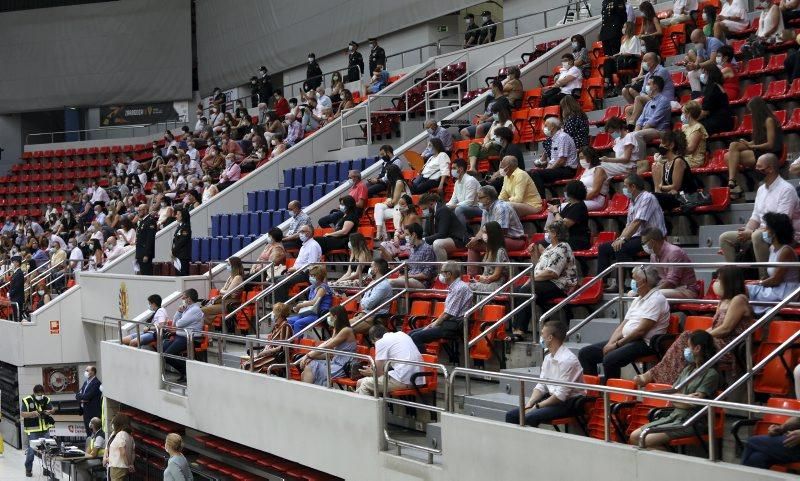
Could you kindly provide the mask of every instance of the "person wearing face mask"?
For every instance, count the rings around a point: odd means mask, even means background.
[[[493,115],[493,122],[485,136],[482,143],[473,142],[469,144],[468,153],[469,168],[468,172],[474,175],[478,172],[478,161],[497,155],[502,148],[502,144],[496,133],[497,128],[505,127],[514,132],[515,128],[511,119],[511,106],[509,102],[504,96],[495,100],[491,107]],[[487,169],[481,166],[481,171],[486,171]]]
[[[68,250],[70,251],[69,258],[69,265],[70,269],[73,273],[82,271],[84,268],[84,255],[83,251],[75,238],[71,238],[68,244]]]
[[[698,189],[703,187],[702,183],[696,178],[684,157],[686,150],[686,138],[682,131],[668,131],[663,134],[652,168],[654,187],[654,194],[664,211],[671,211],[682,206],[681,198],[688,199],[698,199]]]
[[[427,159],[423,167],[419,172],[417,176],[412,179],[410,186],[411,193],[415,195],[423,194],[434,189],[441,194],[444,194],[445,185],[450,175],[450,158],[442,141],[438,138],[433,137],[429,141],[429,145],[431,154]]]
[[[95,417],[90,420],[88,434],[86,442],[86,453],[87,457],[94,458],[103,457],[105,451],[106,441],[106,435],[102,428],[102,423],[100,417]],[[92,467],[94,464],[90,464]]]
[[[34,456],[34,449],[28,444],[32,441],[43,438],[49,437],[49,428],[55,425],[52,416],[56,413],[57,409],[52,405],[49,397],[44,395],[44,387],[38,384],[33,387],[33,393],[22,399],[20,411],[24,431],[27,436],[27,441],[23,443],[26,447],[25,454],[25,465],[26,477],[32,477],[32,471]]]
[[[308,281],[310,285],[308,292],[307,300],[299,302],[293,306],[292,310],[295,314],[289,317],[288,321],[291,325],[294,333],[296,334],[309,325],[325,315],[331,309],[333,297],[333,291],[327,281],[327,273],[324,265],[314,265],[308,272]]]
[[[222,288],[219,289],[219,294],[209,299],[202,308],[205,324],[211,324],[216,316],[221,315],[225,316],[233,310],[235,305],[239,300],[238,296],[234,293],[241,291],[246,274],[244,267],[240,258],[233,256],[227,259],[226,268],[228,272],[228,278]],[[234,323],[234,319],[225,319],[228,328],[228,332],[233,332]]]
[[[315,237],[322,250],[323,254],[333,250],[344,249],[347,247],[348,237],[351,233],[356,231],[359,223],[360,214],[357,209],[355,200],[350,195],[340,198],[339,210],[341,214],[338,219],[334,227],[334,231]],[[319,224],[322,226],[322,219]]]
[[[727,34],[731,32],[736,33],[740,33],[744,31],[749,27],[749,23],[747,11],[747,4],[740,0],[727,0],[722,2],[722,7],[717,17],[714,27],[714,37],[720,40],[726,40]]]
[[[258,167],[274,160],[287,150],[287,145],[284,141],[282,134],[275,134],[270,141],[271,147],[271,151],[268,159],[265,161],[262,160],[257,166]]]
[[[361,217],[364,208],[369,197],[368,189],[366,182],[362,181],[361,172],[357,170],[349,170],[348,177],[351,187],[347,195],[352,198],[354,202],[354,211],[356,216],[356,220]],[[320,218],[319,223],[319,227],[331,227],[339,222],[345,214],[345,210],[341,208],[330,211],[329,214]]]
[[[724,266],[718,270],[716,278],[712,285],[713,291],[720,301],[715,312],[710,326],[707,330],[712,337],[718,350],[722,349],[738,336],[752,324],[754,316],[745,282],[743,270],[737,266]],[[686,365],[683,353],[688,344],[691,331],[686,330],[680,334],[657,364],[642,374],[635,376],[633,380],[638,386],[643,387],[650,383],[674,384]],[[741,369],[731,353],[719,360],[717,367],[729,373],[735,378],[741,374]]]
[[[373,37],[368,39],[370,43],[371,48],[369,58],[369,67],[370,71],[374,71],[378,65],[386,66],[386,55],[384,49],[378,45],[378,39]]]
[[[460,223],[467,226],[468,222],[467,219],[481,215],[481,210],[477,205],[477,192],[480,187],[479,181],[473,176],[467,174],[467,162],[463,159],[457,159],[452,162],[454,168],[451,174],[455,180],[453,193],[446,205],[448,209],[453,210]]]
[[[153,261],[155,254],[155,236],[158,228],[154,216],[150,214],[146,204],[140,204],[137,209],[138,217],[136,231],[136,252],[135,257],[139,267],[139,273],[142,275],[152,275],[153,269]]]
[[[434,155],[433,148],[429,141],[434,139],[438,139],[442,142],[442,147],[441,151],[446,153],[448,156],[452,153],[453,145],[453,139],[451,134],[447,129],[440,126],[438,124],[435,120],[426,120],[423,126],[428,134],[428,145],[421,155],[426,162],[430,157]]]
[[[275,282],[279,283],[287,277],[292,277],[289,280],[276,289],[276,299],[284,300],[289,298],[289,290],[296,284],[302,282],[308,282],[308,271],[303,269],[309,265],[319,262],[322,256],[322,251],[320,246],[317,241],[313,238],[313,228],[309,222],[308,224],[301,224],[298,230],[298,240],[300,248],[292,267],[287,268],[284,275],[276,278]]]
[[[283,243],[284,235],[282,230],[276,227],[272,227],[267,234],[267,243],[264,249],[258,257],[255,264],[251,267],[251,274],[266,268],[271,262],[272,266],[263,274],[266,278],[271,279],[274,271],[275,276],[280,275],[284,273],[287,255],[285,247]]]
[[[523,217],[541,212],[542,208],[542,200],[533,176],[519,168],[516,157],[508,155],[501,159],[498,171],[502,178],[502,187],[498,198],[509,203],[519,217]]]
[[[733,48],[728,45],[723,45],[717,50],[716,61],[716,65],[720,70],[724,79],[723,84],[723,88],[727,95],[729,100],[735,100],[740,98],[740,80],[737,74],[737,68]]]
[[[75,397],[79,403],[83,418],[86,432],[90,432],[89,425],[92,418],[99,418],[101,415],[101,406],[102,394],[100,391],[101,382],[96,376],[97,372],[95,366],[87,366],[84,372],[84,382]]]
[[[683,105],[681,119],[682,125],[681,129],[687,141],[685,159],[690,168],[698,168],[705,164],[706,157],[708,133],[703,125],[699,120],[702,114],[702,108],[699,102],[692,100]]]
[[[609,177],[606,171],[601,164],[599,152],[591,147],[585,147],[578,153],[579,164],[583,170],[579,180],[584,184],[586,192],[586,197],[584,201],[588,212],[596,211],[604,209],[608,201],[609,185]]]
[[[670,72],[664,66],[660,64],[660,59],[657,53],[653,52],[646,52],[642,58],[641,70],[638,76],[632,79],[630,85],[626,85],[622,90],[622,96],[631,105],[626,108],[626,123],[630,125],[634,124],[641,115],[646,103],[652,99],[652,95],[649,90],[650,88],[650,79],[657,76],[663,80],[663,86],[661,93],[666,99],[670,101],[674,100],[675,93],[675,89]]]
[[[502,231],[498,223],[493,221],[488,223],[484,226],[485,233],[483,238],[486,248],[482,261],[486,264],[481,275],[473,276],[469,284],[470,288],[475,292],[489,293],[497,289],[508,280],[509,269],[501,264],[510,263],[510,259],[506,250]]]
[[[349,355],[339,354],[330,357],[329,370],[325,354],[317,351],[311,351],[299,360],[299,366],[301,370],[301,382],[310,383],[322,386],[329,385],[328,373],[330,373],[330,379],[347,376],[345,369],[352,359]],[[333,349],[346,353],[352,353],[356,352],[357,342],[354,332],[350,325],[346,309],[342,306],[333,306],[327,316],[321,313],[318,317],[326,317],[327,323],[332,330],[331,338],[319,345],[320,348]],[[316,314],[313,319],[316,320]]]
[[[209,305],[201,309],[198,302],[199,296],[195,289],[190,288],[181,293],[181,302],[174,317],[173,324],[176,330],[168,333],[168,338],[163,341],[163,353],[179,357],[187,348],[187,342],[186,331],[193,332],[202,332],[206,316],[204,310],[208,308],[214,308],[218,306],[210,303],[214,301],[209,299]],[[186,380],[186,366],[185,361],[168,357],[164,361],[179,372],[178,383]],[[222,312],[220,307],[218,313]]]
[[[535,168],[528,172],[535,185],[537,197],[545,192],[545,184],[549,184],[557,180],[574,178],[578,167],[577,151],[574,139],[562,129],[561,121],[556,117],[550,117],[545,120],[543,129],[545,136],[551,140],[549,151],[544,151]],[[541,209],[541,200],[538,201],[538,208],[534,213],[538,213]]]
[[[478,45],[480,35],[480,31],[478,27],[475,22],[474,14],[470,13],[467,13],[464,18],[466,27],[464,38],[463,48],[469,48]]]
[[[192,256],[192,235],[190,219],[188,211],[184,208],[175,208],[175,220],[177,224],[173,237],[171,249],[171,256],[173,260],[177,260],[180,264],[178,271],[178,276],[185,276],[189,275],[189,267]]]
[[[306,79],[304,86],[306,91],[315,89],[322,84],[323,77],[322,75],[322,71],[317,61],[314,53],[308,53],[308,62],[306,74]]]
[[[211,105],[223,114],[226,112],[227,104],[227,100],[226,96],[219,87],[214,87],[211,97]]]
[[[232,185],[241,178],[241,169],[238,163],[236,163],[234,154],[227,154],[225,158],[225,167],[219,178],[218,189],[221,191]]]
[[[662,77],[654,76],[648,80],[649,90],[651,98],[645,105],[641,115],[636,122],[636,134],[641,137],[644,142],[649,142],[660,137],[662,133],[671,129],[671,101],[662,94],[664,87],[664,81]]]
[[[690,267],[670,266],[656,266],[662,280],[655,286],[667,299],[697,299],[700,294],[694,269]],[[642,232],[642,244],[644,252],[650,256],[650,262],[654,264],[691,263],[691,259],[683,249],[666,241],[664,235],[659,229],[649,228]]]
[[[700,96],[703,89],[703,83],[700,78],[704,68],[717,65],[718,50],[726,44],[714,37],[706,37],[701,29],[694,29],[691,34],[691,41],[694,47],[688,51],[686,57],[684,64],[687,71],[687,76],[692,92],[693,99]]]
[[[395,157],[392,145],[385,144],[380,147],[379,154],[379,158],[381,162],[381,172],[375,177],[367,179],[368,193],[370,197],[377,195],[385,190],[389,187],[387,176],[387,171],[390,165],[394,165],[400,168],[400,162],[399,158]]]
[[[423,240],[423,229],[421,225],[417,223],[413,223],[403,227],[405,240],[411,247],[411,251],[407,263],[407,275],[401,272],[400,276],[389,280],[393,288],[402,288],[409,287],[419,289],[425,289],[430,287],[433,283],[436,272],[436,266],[430,263],[436,262],[436,256],[432,246]],[[408,281],[406,286],[406,277]]]
[[[491,12],[485,9],[481,14],[482,25],[481,25],[478,36],[478,44],[482,45],[495,41],[497,30],[496,24],[491,17]]]
[[[328,284],[340,293],[344,289],[353,287],[358,288],[363,287],[366,283],[366,272],[369,268],[365,266],[373,259],[373,252],[368,246],[364,235],[359,232],[356,232],[349,235],[347,247],[350,253],[346,270],[339,279]]]
[[[775,263],[797,262],[798,257],[793,248],[795,234],[795,230],[790,217],[782,213],[768,212],[763,215],[765,225],[762,235],[763,242],[769,246],[769,256],[766,262]],[[751,301],[777,302],[786,298],[800,286],[800,269],[793,267],[768,267],[766,271],[766,275],[756,284],[747,285]],[[769,309],[771,305],[758,305],[753,307],[755,314],[760,316]]]
[[[549,384],[545,383],[537,383],[532,393],[524,408],[524,414],[519,412],[519,407],[506,412],[505,419],[507,423],[519,425],[523,423],[532,427],[536,427],[540,424],[559,418],[570,417],[578,414],[576,400],[585,394],[584,390]],[[577,358],[568,348],[563,346],[566,340],[567,327],[564,322],[557,320],[550,320],[544,323],[541,333],[541,347],[548,352],[544,357],[539,377],[545,380],[579,383],[583,382],[583,371]]]
[[[25,275],[21,267],[22,259],[19,255],[15,255],[10,258],[11,264],[11,278],[8,289],[8,297],[14,311],[14,319],[20,323],[25,312]]]
[[[308,215],[302,209],[301,203],[295,199],[288,204],[287,209],[291,217],[289,226],[284,234],[283,241],[284,246],[289,249],[299,248],[301,244],[299,241],[300,231],[301,227],[307,226],[313,230],[313,225]]]
[[[692,13],[696,14],[698,9],[698,0],[675,0],[672,9],[668,11],[668,17],[660,19],[661,26],[670,26],[685,23],[691,19],[691,15]]]
[[[389,306],[377,309],[392,297],[392,288],[388,278],[380,279],[389,272],[389,266],[387,260],[378,258],[374,260],[369,270],[368,275],[371,280],[370,287],[363,295],[359,302],[360,312],[354,316],[351,321],[351,325],[357,334],[364,334],[377,322],[383,322],[389,314]],[[365,316],[375,310],[377,310],[373,315]]]
[[[219,190],[216,185],[212,183],[212,178],[206,174],[203,179],[202,203],[206,202],[219,193]]]
[[[392,261],[399,257],[407,255],[411,253],[412,247],[405,237],[404,232],[404,227],[412,224],[421,222],[418,206],[414,204],[412,196],[407,194],[402,194],[399,198],[393,219],[394,235],[385,240],[381,241],[379,245],[379,251],[382,258],[388,261]]]
[[[395,164],[389,164],[385,169],[386,182],[381,184],[386,186],[387,197],[384,202],[376,204],[374,208],[374,218],[376,229],[376,240],[383,241],[389,238],[385,225],[385,219],[391,218],[396,229],[402,226],[401,219],[403,212],[397,207],[401,197],[411,194],[411,190],[407,183],[403,177],[402,172],[399,166]]]
[[[42,280],[39,284],[36,291],[32,296],[31,303],[31,312],[35,311],[48,303],[52,300],[50,286],[48,286],[46,280]]]
[[[581,71],[575,64],[575,59],[572,54],[568,53],[561,56],[561,68],[559,73],[555,78],[555,82],[553,87],[543,92],[541,102],[542,107],[558,105],[563,97],[574,94],[576,90],[579,91],[582,87],[583,75]]]
[[[724,157],[728,165],[728,182],[732,198],[737,199],[744,193],[736,180],[740,167],[747,168],[753,165],[760,156],[770,154],[780,158],[784,156],[784,135],[781,125],[771,108],[762,97],[754,97],[747,103],[747,110],[752,114],[752,140],[740,139],[731,143],[728,151]]]
[[[110,262],[117,258],[125,253],[124,243],[118,241],[116,236],[109,236],[105,243],[105,247],[104,254],[106,262]]]
[[[156,333],[153,328],[157,326],[163,326],[168,320],[168,315],[166,310],[162,305],[162,298],[157,294],[153,294],[147,297],[148,310],[154,312],[147,321],[154,327],[146,327],[137,335],[136,333],[126,336],[121,339],[122,344],[135,347],[142,346],[148,346],[156,340]]]
[[[443,339],[457,339],[462,335],[463,331],[464,316],[473,304],[473,293],[468,284],[461,279],[461,269],[457,262],[449,261],[442,265],[438,279],[441,283],[447,285],[447,292],[444,311],[427,326],[412,330],[409,334],[420,352],[425,352],[427,343]]]
[[[293,146],[303,139],[304,131],[301,124],[297,119],[295,115],[291,113],[287,113],[285,116],[286,137],[284,142],[288,148]]]
[[[507,201],[499,200],[496,190],[491,186],[484,186],[479,189],[477,197],[479,207],[482,209],[481,226],[477,234],[467,241],[468,255],[468,262],[479,262],[482,253],[485,249],[485,243],[483,239],[484,230],[483,226],[488,222],[495,221],[499,223],[504,235],[506,250],[511,251],[525,249],[527,242],[521,222],[512,206]],[[478,271],[477,267],[469,266],[468,273],[474,276]]]
[[[441,262],[446,261],[450,253],[465,246],[468,238],[466,225],[460,221],[453,211],[445,207],[439,195],[435,193],[425,193],[419,200],[420,206],[426,214],[424,228],[424,241],[432,246],[437,260]]]
[[[646,183],[641,177],[635,174],[629,174],[624,181],[623,194],[630,199],[625,228],[614,242],[600,244],[598,248],[598,261],[597,272],[602,272],[614,262],[628,262],[633,261],[635,256],[642,252],[642,245],[641,234],[647,227],[654,227],[658,229],[665,235],[667,234],[663,211],[654,195],[646,190]],[[609,283],[607,289],[612,292],[617,290],[616,278],[612,278]]]
[[[358,43],[352,40],[348,45],[348,66],[346,82],[354,82],[360,80],[364,72],[364,63],[362,54],[358,50]]]
[[[652,355],[654,352],[649,343],[653,336],[665,333],[669,323],[670,310],[668,301],[656,287],[661,280],[656,267],[643,265],[633,269],[632,276],[637,286],[637,297],[631,304],[622,323],[615,329],[608,341],[602,341],[582,348],[577,355],[585,373],[598,376],[598,363],[603,365],[605,379],[620,378],[621,369],[640,357]]]

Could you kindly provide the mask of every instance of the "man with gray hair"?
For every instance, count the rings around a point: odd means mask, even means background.
[[[637,286],[637,297],[631,304],[622,323],[617,327],[607,342],[602,341],[582,348],[577,355],[585,374],[598,375],[598,364],[602,364],[605,379],[620,378],[621,368],[641,357],[655,354],[649,344],[652,337],[666,332],[669,323],[670,309],[667,300],[656,287],[660,281],[658,270],[653,266],[641,266],[633,269],[632,276]]]
[[[424,127],[428,134],[429,139],[438,138],[442,143],[444,147],[444,151],[450,156],[453,148],[453,140],[452,136],[448,130],[439,126],[435,120],[428,120],[424,123]],[[429,143],[428,145],[421,155],[426,160],[433,155],[433,151]]]
[[[539,192],[533,181],[526,171],[518,168],[518,159],[512,155],[502,157],[499,166],[498,173],[500,173],[503,179],[501,192],[498,199],[508,202],[520,217],[539,213],[542,209],[542,200]]]
[[[284,143],[289,147],[293,146],[303,138],[303,131],[301,123],[297,120],[295,115],[291,112],[286,114],[285,120],[287,135]]]
[[[425,327],[415,329],[408,333],[420,351],[425,353],[425,344],[441,339],[456,339],[463,333],[464,316],[473,304],[473,293],[468,284],[461,279],[461,270],[457,262],[449,261],[442,266],[439,276],[439,281],[448,286],[448,292],[445,302],[445,307],[442,314]]]
[[[512,251],[524,249],[528,243],[519,217],[509,202],[498,199],[498,195],[493,186],[488,185],[480,188],[477,195],[478,205],[482,210],[481,227],[474,237],[470,239],[466,245],[468,249],[468,262],[480,262],[486,247],[486,238],[485,224],[493,221],[499,224],[505,238],[505,247],[507,251]],[[467,269],[469,274],[473,275],[479,272],[478,266],[471,266]]]
[[[551,148],[549,152],[543,152],[541,158],[536,163],[536,167],[529,172],[540,195],[545,195],[545,185],[557,180],[574,178],[578,167],[577,149],[573,138],[562,129],[561,121],[556,117],[550,117],[545,120],[543,131],[545,136],[551,138]]]

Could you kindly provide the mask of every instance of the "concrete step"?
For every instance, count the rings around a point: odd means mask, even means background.
[[[505,393],[491,393],[464,397],[464,414],[473,415],[480,417],[489,417],[478,414],[479,410],[490,410],[482,412],[495,416],[488,419],[501,420],[505,420],[505,412],[518,406],[519,400],[519,396]]]
[[[499,386],[499,392],[516,396],[519,394],[520,383],[518,381],[510,380],[501,380]],[[501,372],[515,374],[533,376],[539,376],[541,371],[541,367],[530,367],[526,368],[508,369]],[[530,396],[533,390],[535,384],[532,382],[526,382],[524,387],[526,396]]]
[[[464,408],[463,414],[475,417],[501,422],[505,422],[505,415],[508,409],[495,409],[481,406],[471,405],[465,405]]]
[[[609,339],[614,330],[618,327],[620,320],[613,318],[597,318],[585,325],[570,338],[575,342],[591,344]],[[570,321],[570,330],[580,323],[583,319],[574,319]]]
[[[426,427],[426,446],[436,449],[442,447],[441,424],[437,422],[435,423],[428,423]]]
[[[584,347],[585,347],[591,344],[590,343],[584,342],[567,342],[563,344],[572,352],[577,356],[579,351]]]
[[[722,233],[733,230],[734,232],[745,223],[744,222],[737,224],[713,225],[703,225],[699,227],[698,244],[700,247],[713,248],[719,248],[719,238]]]
[[[543,357],[541,346],[532,342],[506,343],[506,364],[507,368],[525,368],[530,366],[541,365]]]

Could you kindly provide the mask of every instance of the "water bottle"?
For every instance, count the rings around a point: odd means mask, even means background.
[[[604,367],[602,363],[598,363],[597,366],[597,370],[599,382],[601,384],[605,384],[605,378]]]

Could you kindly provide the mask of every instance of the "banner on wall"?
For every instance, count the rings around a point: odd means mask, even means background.
[[[133,104],[106,106],[100,107],[100,126],[133,125],[151,124],[169,121],[178,120],[179,114],[175,106],[172,102],[163,102],[159,103]]]

